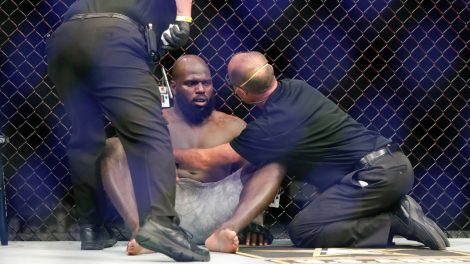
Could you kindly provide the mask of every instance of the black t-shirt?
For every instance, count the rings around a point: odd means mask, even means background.
[[[344,175],[352,171],[358,160],[366,154],[391,142],[374,131],[369,130],[352,118],[321,93],[303,81],[297,80],[282,80],[267,101],[260,117],[249,123],[239,136],[230,142],[234,150],[247,160],[254,164],[261,164],[266,162],[275,161],[281,162],[287,165],[288,174],[302,178],[314,184],[321,190],[340,180]]]
[[[65,21],[75,14],[84,13],[96,13],[111,12],[123,14],[131,18],[142,25],[146,25],[151,22],[157,38],[158,47],[161,47],[160,38],[162,32],[168,28],[169,24],[175,20],[176,16],[176,4],[175,0],[78,0],[71,6],[63,16]]]

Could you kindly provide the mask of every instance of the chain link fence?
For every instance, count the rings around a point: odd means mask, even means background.
[[[469,105],[470,55],[470,9],[468,1],[367,1],[363,0],[349,1],[203,1],[196,0],[193,9],[194,23],[191,34],[192,40],[185,50],[178,50],[166,55],[161,64],[170,69],[176,58],[185,53],[200,55],[209,63],[213,74],[217,109],[240,117],[249,122],[255,118],[259,110],[239,101],[224,82],[227,62],[234,52],[247,50],[256,50],[264,53],[273,64],[277,77],[303,79],[321,91],[360,122],[399,143],[414,166],[416,179],[412,194],[421,204],[425,212],[453,237],[468,236],[470,229]],[[45,36],[61,23],[61,16],[74,0],[3,0],[0,5],[0,68],[0,131],[11,139],[2,149],[6,188],[10,240],[77,240],[77,223],[71,191],[71,183],[65,151],[70,125],[46,72],[45,51]],[[284,180],[279,208],[270,208],[265,215],[265,221],[273,230],[276,238],[287,237],[284,227],[314,192],[314,187],[297,182],[294,175],[290,175]],[[117,226],[122,222],[115,212],[110,212]]]

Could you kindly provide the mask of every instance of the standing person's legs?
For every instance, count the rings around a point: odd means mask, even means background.
[[[147,216],[160,223],[170,225],[177,215],[174,209],[176,176],[175,171],[175,163],[172,153],[172,148],[166,122],[163,118],[157,91],[156,83],[148,70],[132,69],[136,68],[130,59],[125,69],[103,69],[103,75],[111,75],[115,78],[103,80],[98,93],[104,109],[106,113],[117,132],[125,151],[130,171],[138,208],[140,223],[142,224]]]
[[[106,200],[101,179],[100,170],[100,161],[103,151],[105,136],[103,119],[95,100],[91,97],[74,94],[73,99],[68,102],[64,99],[64,104],[71,120],[72,126],[71,136],[67,151],[70,165],[70,169],[73,186],[73,193],[80,224],[81,250],[93,250],[100,249],[114,245],[118,241],[110,237],[103,225],[105,224]]]
[[[147,57],[143,33],[137,29],[135,25],[124,20],[109,18],[92,19],[67,22],[73,25],[82,25],[79,29],[70,31],[76,34],[81,31],[85,33],[79,37],[86,36],[86,42],[75,40],[79,49],[83,45],[92,55],[86,56],[93,67],[89,73],[94,96],[98,99],[99,105],[110,119],[117,131],[126,151],[137,200],[140,220],[143,224],[138,233],[137,237],[140,243],[154,250],[165,254],[178,261],[209,261],[209,255],[207,251],[199,248],[190,240],[179,226],[174,208],[175,174],[174,162],[168,129],[162,115],[157,89],[157,85],[146,62]],[[99,161],[95,166],[99,170]],[[104,148],[104,137],[102,141]]]
[[[103,221],[102,215],[104,200],[101,180],[99,172],[99,161],[104,145],[105,136],[103,124],[103,115],[96,99],[92,93],[92,86],[89,78],[92,71],[90,55],[69,33],[74,31],[70,28],[78,25],[67,23],[57,29],[52,38],[48,40],[48,65],[49,75],[55,85],[62,102],[63,102],[72,126],[70,139],[67,149],[76,208],[79,217],[81,244],[81,249],[101,249],[112,245],[116,242],[113,238],[107,241],[102,240],[105,231],[102,227]],[[77,37],[80,33],[75,31]]]
[[[341,182],[331,187],[320,194],[305,208],[295,216],[288,228],[291,239],[295,245],[303,247],[382,247],[387,245],[392,222],[391,213],[392,207],[396,205],[403,196],[410,191],[414,180],[411,164],[403,153],[397,152],[383,158],[370,168],[357,170],[345,176]]]

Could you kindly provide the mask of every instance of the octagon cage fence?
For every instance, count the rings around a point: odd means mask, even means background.
[[[250,123],[261,111],[255,107],[241,103],[224,81],[227,62],[236,51],[254,50],[264,53],[274,66],[277,78],[301,78],[323,93],[362,124],[399,143],[413,165],[416,179],[411,194],[422,206],[427,216],[434,220],[452,237],[468,237],[470,229],[469,105],[470,55],[470,10],[468,1],[369,0],[339,1],[331,0],[302,1],[298,0],[210,1],[195,0],[193,6],[194,23],[191,28],[191,39],[184,48],[165,54],[160,63],[169,70],[177,58],[184,54],[198,54],[209,63],[212,72],[217,110],[240,117]],[[1,157],[4,175],[9,240],[78,240],[77,221],[65,148],[70,135],[70,124],[47,73],[45,54],[45,37],[61,23],[61,17],[74,0],[3,0],[0,5],[0,43],[1,47],[0,132],[9,138],[9,143],[2,144]],[[264,224],[271,228],[276,238],[288,238],[285,228],[296,212],[304,206],[316,189],[297,180],[295,175],[287,175],[282,185],[278,207],[271,207],[264,213]],[[128,232],[116,211],[110,205],[109,212],[111,225],[125,238]]]

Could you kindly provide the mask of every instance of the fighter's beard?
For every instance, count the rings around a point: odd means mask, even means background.
[[[176,105],[182,114],[184,118],[188,123],[197,125],[201,123],[209,117],[212,113],[214,109],[214,98],[212,95],[207,101],[206,105],[200,107],[195,105],[190,101],[189,103],[184,96],[179,96],[178,94],[175,95]]]

